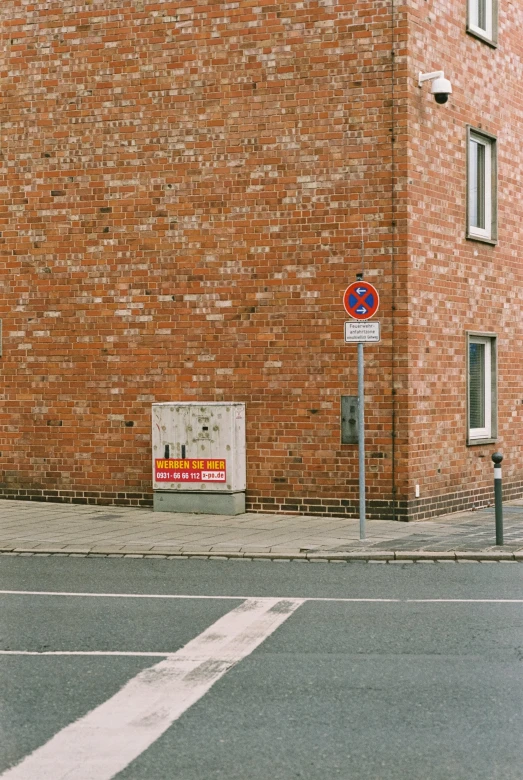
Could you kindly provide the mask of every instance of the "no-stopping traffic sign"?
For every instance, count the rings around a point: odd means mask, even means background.
[[[348,315],[357,320],[365,320],[371,318],[377,311],[379,304],[379,295],[375,287],[367,281],[357,281],[348,286],[343,295],[343,305]]]

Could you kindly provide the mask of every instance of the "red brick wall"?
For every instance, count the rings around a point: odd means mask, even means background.
[[[523,194],[523,103],[521,84],[523,9],[520,3],[499,3],[499,41],[497,49],[466,33],[466,3],[459,0],[426,2],[419,0],[413,4],[410,29],[409,178],[409,231],[411,327],[409,333],[410,460],[411,474],[408,495],[414,506],[415,483],[420,485],[420,507],[433,504],[436,495],[451,502],[452,507],[471,506],[492,501],[493,467],[490,455],[497,450],[504,452],[503,479],[513,495],[520,495],[523,470],[523,350],[521,304],[523,289]],[[498,136],[498,244],[494,246],[465,238],[466,212],[466,124]],[[492,332],[498,335],[498,442],[482,446],[466,444],[466,331]],[[430,95],[430,86],[419,89],[416,84],[417,72],[444,69],[454,88],[448,104],[438,107]]]
[[[358,497],[357,446],[340,444],[340,395],[357,393],[356,347],[343,345],[342,292],[361,268],[361,234],[364,239],[366,277],[381,290],[382,343],[366,348],[368,487],[371,515],[390,515],[392,498],[408,498],[408,440],[406,223],[407,125],[406,19],[403,7],[388,0],[309,0],[285,2],[203,0],[199,3],[135,0],[50,0],[28,4],[19,0],[3,0],[0,6],[0,215],[1,317],[3,321],[2,402],[0,413],[1,495],[42,499],[143,503],[151,500],[150,409],[152,401],[231,400],[247,402],[248,508],[353,513]]]

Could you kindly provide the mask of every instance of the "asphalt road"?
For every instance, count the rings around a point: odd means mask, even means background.
[[[321,780],[336,778],[363,780],[522,780],[523,776],[523,564],[515,563],[326,564],[226,561],[0,557],[1,651],[0,778],[37,780],[102,780],[109,776],[127,780]]]

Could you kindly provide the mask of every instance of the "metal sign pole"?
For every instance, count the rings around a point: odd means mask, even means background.
[[[359,469],[359,506],[360,528],[360,540],[365,540],[365,518],[366,514],[365,491],[365,450],[364,427],[364,356],[363,343],[359,342],[358,347],[358,439]]]
[[[362,320],[367,320],[374,316],[379,306],[379,295],[377,290],[372,284],[363,281],[363,273],[356,275],[357,281],[349,285],[344,292],[343,303],[346,313],[355,320],[361,321],[357,324],[353,323],[345,323],[345,339],[346,343],[357,341],[358,345],[358,444],[359,466],[359,504],[360,526],[360,541],[365,539],[366,505],[365,500],[365,451],[364,428],[364,341],[380,342],[380,330],[379,323],[375,323],[373,327],[363,326]]]

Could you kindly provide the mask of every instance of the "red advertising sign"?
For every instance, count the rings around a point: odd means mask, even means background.
[[[155,480],[159,482],[181,482],[185,483],[206,482],[226,482],[226,460],[222,459],[183,459],[179,460],[171,459],[155,459]]]

